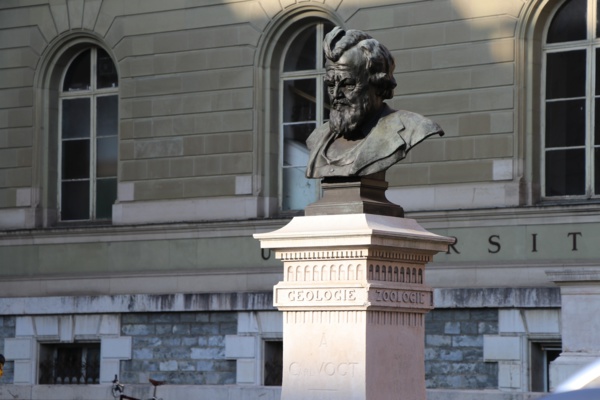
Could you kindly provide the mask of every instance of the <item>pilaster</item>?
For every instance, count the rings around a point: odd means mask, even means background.
[[[600,309],[600,272],[588,270],[564,270],[562,271],[548,271],[547,274],[551,280],[560,287],[561,295],[561,322],[562,352],[558,358],[550,364],[550,385],[552,391],[562,385],[561,390],[573,390],[581,388],[597,377],[597,374],[589,374],[587,381],[584,377],[577,382],[569,380],[573,375],[596,360],[600,357],[600,343],[597,339],[597,333],[600,329],[600,314],[590,311]]]

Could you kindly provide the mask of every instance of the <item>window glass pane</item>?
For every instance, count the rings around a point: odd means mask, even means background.
[[[595,86],[595,93],[596,95],[600,95],[600,63],[599,65],[600,59],[600,49],[596,49],[595,54],[595,69],[596,67],[595,74],[595,79],[596,77]]]
[[[323,26],[323,32],[324,36],[320,39],[321,44],[322,43],[325,35],[329,33],[335,26],[335,25],[329,22],[325,22]]]
[[[65,76],[63,84],[63,91],[68,91],[89,90],[91,86],[90,72],[91,58],[91,50],[88,49],[77,56],[70,64]]]
[[[111,137],[101,138],[97,139],[96,160],[96,177],[111,177],[117,175],[117,152],[118,144],[117,137],[113,136]]]
[[[90,218],[89,211],[89,181],[71,181],[62,183],[61,204],[61,220],[81,220]]]
[[[551,363],[561,354],[562,348],[562,343],[560,342],[538,341],[540,342],[532,341],[530,344],[530,363],[529,367],[531,379],[531,391],[540,392],[546,392],[550,391],[549,378],[549,372]]]
[[[100,345],[98,344],[96,345],[87,345],[87,351],[85,356],[84,369],[84,379],[86,384],[99,384],[100,366]]]
[[[118,131],[118,96],[103,96],[97,98],[97,105],[96,124],[97,128],[96,135],[100,137],[103,136],[116,135]]]
[[[303,124],[299,125],[284,126],[284,143],[283,166],[306,166],[308,161],[308,155],[309,153],[305,142],[308,137],[315,127],[315,124]]]
[[[282,206],[283,210],[300,210],[316,200],[318,188],[318,181],[313,179],[307,179],[305,176],[306,167],[309,153],[305,143],[307,138],[317,125],[313,124],[302,124],[298,125],[284,126],[283,173]]]
[[[550,102],[546,103],[546,148],[573,146],[581,146],[585,145],[585,100],[574,100]]]
[[[548,31],[547,43],[552,43],[582,40],[586,39],[587,26],[586,22],[587,18],[587,0],[568,0],[562,5],[553,18]]]
[[[62,139],[77,138],[86,138],[90,136],[90,98],[79,98],[77,99],[64,99],[62,102]]]
[[[283,102],[284,110],[284,122],[290,122],[313,121],[316,119],[316,79],[301,79],[299,80],[289,80],[284,82],[284,97]]]
[[[306,166],[299,166],[295,167],[283,168],[283,183],[282,206],[282,210],[302,210],[317,199],[318,180],[314,179],[307,179],[305,176]]]
[[[89,140],[70,140],[62,142],[62,180],[79,179],[89,179],[90,159],[90,145]]]
[[[597,4],[596,9],[596,37],[600,37],[600,6],[599,8]]]
[[[585,149],[574,149],[572,150],[567,150],[547,151],[545,160],[546,168],[545,185],[546,183],[546,196],[585,195]]]
[[[316,56],[317,52],[316,39],[316,24],[306,29],[297,36],[291,44],[285,58],[283,72],[306,70],[312,70],[316,69]]]
[[[324,96],[323,105],[323,116],[324,122],[328,121],[330,117],[330,101],[327,88],[327,86],[324,81],[323,84],[323,92]]]
[[[600,194],[600,148],[595,148],[594,151],[595,168],[594,171],[595,175],[594,176],[594,181],[595,193],[596,195]]]
[[[595,138],[594,139],[594,144],[599,145],[600,145],[600,98],[596,98],[595,101],[595,115],[594,134]]]
[[[100,179],[97,181],[96,194],[96,219],[110,219],[112,216],[112,206],[116,200],[117,196],[117,178],[113,179]]]
[[[282,386],[283,362],[283,342],[281,341],[269,340],[264,342],[264,386]]]
[[[56,364],[61,373],[57,377],[57,383],[70,384],[74,384],[85,383],[81,382],[82,362],[82,348],[70,347],[59,347],[57,350]]]
[[[551,99],[577,97],[585,96],[586,66],[586,55],[585,50],[576,50],[574,51],[551,53],[547,54],[546,96],[547,99]]]
[[[106,52],[106,51],[98,47],[97,52],[97,89],[105,88],[118,87],[118,77],[117,73],[116,68],[110,56]]]

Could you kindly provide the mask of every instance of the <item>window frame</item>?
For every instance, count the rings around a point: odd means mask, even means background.
[[[262,337],[262,375],[261,384],[264,386],[282,386],[283,368],[283,338],[276,338]],[[269,374],[270,369],[272,373],[276,368],[280,372],[273,375]]]
[[[596,0],[587,0],[586,31],[586,39],[553,43],[547,43],[550,26],[567,0],[557,5],[547,20],[544,30],[542,45],[541,70],[542,74],[540,89],[541,94],[540,127],[540,157],[541,163],[540,174],[540,198],[543,202],[600,200],[600,188],[595,188],[596,172],[593,164],[600,165],[600,160],[596,161],[594,155],[595,149],[600,149],[600,144],[595,144],[595,96],[600,102],[600,95],[595,95],[596,79],[595,69],[600,67],[596,65],[596,52],[600,52],[600,32],[596,33],[596,24],[599,19]],[[586,110],[585,121],[585,141],[583,146],[559,146],[550,149],[546,147],[547,104],[567,99],[573,100],[581,97],[547,99],[548,55],[584,49],[586,56],[585,96],[580,98],[585,101]],[[552,196],[547,194],[547,151],[562,151],[575,148],[584,149],[585,157],[585,183],[584,194],[572,195],[565,194]],[[590,26],[595,28],[590,30]]]
[[[562,350],[562,342],[560,338],[541,338],[529,337],[528,341],[529,363],[528,361],[529,371],[529,390],[533,392],[550,392],[550,363],[554,361],[559,355]],[[539,367],[541,363],[542,368]]]
[[[39,342],[39,349],[40,359],[37,365],[38,371],[38,384],[51,385],[71,385],[84,384],[88,385],[92,384],[96,385],[100,383],[101,353],[101,341],[75,341],[66,343],[62,342]],[[61,358],[59,354],[67,349],[76,350],[80,350],[80,358],[78,366],[81,375],[77,377],[77,382],[66,382],[64,381],[58,382],[60,372],[58,372],[61,365],[56,364]],[[48,369],[49,376],[46,378],[51,378],[53,381],[44,381],[45,375],[41,372],[44,368]],[[89,378],[88,373],[92,370],[92,377],[94,381],[90,382],[84,378]],[[93,365],[89,366],[90,359],[94,361]],[[78,382],[82,377],[86,380],[83,382]],[[44,364],[48,362],[52,363],[49,366]],[[90,355],[90,351],[94,351],[95,354]],[[43,353],[46,357],[42,357]]]
[[[285,208],[284,195],[284,170],[290,168],[299,167],[297,166],[290,166],[286,167],[284,164],[284,150],[285,142],[284,131],[287,126],[299,125],[310,123],[314,123],[316,129],[326,123],[324,109],[328,101],[328,95],[324,89],[323,83],[326,71],[324,66],[323,39],[326,33],[324,27],[328,24],[334,25],[334,23],[325,19],[316,19],[300,26],[289,36],[281,54],[278,67],[279,86],[278,93],[279,97],[278,112],[278,133],[279,137],[278,158],[278,207],[281,213],[293,213],[304,210],[298,209]],[[284,122],[285,102],[285,83],[289,81],[300,80],[303,79],[314,79],[316,82],[315,111],[315,120],[308,121]],[[306,30],[316,26],[316,45],[315,49],[316,53],[316,69],[291,71],[287,72],[284,71],[285,60],[295,39]],[[316,179],[314,202],[320,197],[321,188],[320,181]]]
[[[110,178],[116,179],[118,186],[119,134],[119,85],[106,88],[98,88],[98,73],[97,69],[98,59],[98,50],[102,47],[91,44],[75,51],[66,62],[61,72],[57,92],[58,105],[57,110],[58,127],[57,132],[58,137],[57,156],[57,198],[58,220],[62,223],[70,223],[100,221],[108,222],[112,220],[112,215],[108,218],[97,218],[97,184],[100,179],[96,176],[97,152],[97,98],[115,96],[117,100],[117,130],[113,136],[117,138],[117,144],[116,148],[117,156],[116,175]],[[89,196],[88,205],[88,218],[82,219],[63,219],[63,172],[62,168],[63,156],[63,142],[71,140],[63,138],[62,132],[63,122],[63,108],[64,100],[82,99],[89,98],[90,115],[89,124],[90,134],[88,139],[90,152],[89,156],[88,175],[89,185],[88,192]],[[86,90],[63,91],[63,87],[66,76],[74,60],[89,49],[90,53],[90,87]],[[111,60],[116,71],[116,64],[111,56]],[[118,83],[119,78],[118,71],[116,78]],[[106,50],[102,48],[107,54]]]

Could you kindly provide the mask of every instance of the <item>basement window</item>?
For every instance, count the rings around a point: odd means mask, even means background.
[[[39,384],[98,384],[100,372],[100,343],[82,343],[54,344],[40,344]]]
[[[283,342],[280,340],[264,340],[264,386],[282,386],[283,361]]]
[[[531,391],[536,392],[549,392],[549,371],[550,363],[556,359],[560,354],[562,350],[562,344],[558,341],[530,341],[530,357]]]

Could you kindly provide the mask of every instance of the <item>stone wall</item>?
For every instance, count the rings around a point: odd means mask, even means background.
[[[483,334],[496,334],[498,330],[498,309],[436,309],[426,315],[425,362],[427,387],[433,389],[445,388],[460,389],[482,389],[498,387],[498,363],[483,362]]]
[[[16,321],[15,317],[11,316],[0,316],[0,354],[5,354],[5,338],[14,337],[15,335],[15,329]],[[5,383],[13,382],[13,362],[8,361],[4,366],[4,373],[1,378],[0,384]]]
[[[198,312],[196,313],[135,313],[122,315],[122,335],[132,336],[132,361],[122,361],[120,380],[125,383],[146,383],[148,378],[166,381],[171,384],[215,385],[234,384],[236,375],[235,361],[225,360],[225,335],[237,333],[237,312]]]
[[[277,88],[266,84],[280,60],[270,50],[278,45],[276,28],[300,17],[325,16],[333,23],[370,32],[396,56],[396,97],[390,100],[392,108],[407,109],[431,116],[445,128],[446,139],[425,141],[418,152],[411,152],[401,168],[392,168],[388,173],[391,188],[402,187],[403,206],[418,209],[475,206],[494,207],[519,204],[519,181],[512,164],[517,160],[515,125],[517,27],[525,12],[524,0],[410,1],[359,2],[353,1],[250,0],[231,2],[134,2],[81,0],[75,8],[51,1],[26,2],[0,8],[5,34],[0,39],[0,57],[11,62],[0,65],[0,94],[0,225],[8,229],[37,227],[44,218],[35,209],[56,211],[56,144],[49,140],[59,129],[52,122],[54,107],[40,102],[42,91],[59,85],[51,79],[62,75],[61,52],[80,39],[103,46],[113,58],[119,72],[119,198],[112,220],[124,224],[153,222],[257,218],[268,203],[255,194],[277,198],[277,169],[264,166],[277,164],[278,127],[269,126],[278,110]]]

